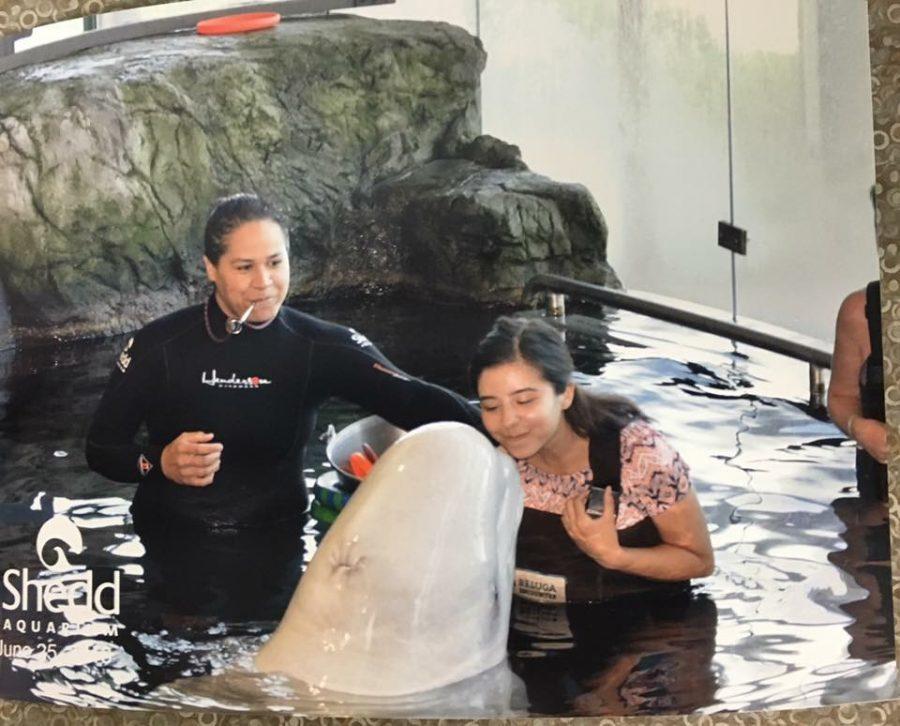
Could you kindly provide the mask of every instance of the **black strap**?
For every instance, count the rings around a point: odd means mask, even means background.
[[[882,357],[881,314],[880,285],[878,281],[873,281],[868,284],[866,288],[866,301],[865,310],[868,326],[869,336],[872,354],[880,361]]]
[[[614,491],[621,491],[620,429],[611,427],[591,437],[589,445],[589,462],[593,475],[592,486],[599,487],[611,486]]]
[[[884,374],[882,355],[880,287],[878,280],[867,284],[865,311],[870,342],[871,352],[865,363],[860,392],[862,414],[866,417],[885,421]],[[863,450],[857,450],[856,467],[858,489],[861,499],[887,501],[887,469]]]

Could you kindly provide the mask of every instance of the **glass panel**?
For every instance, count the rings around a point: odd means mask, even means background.
[[[867,11],[865,3],[819,2],[812,0],[731,0],[731,8],[736,224],[749,229],[748,257],[738,260],[738,313],[767,320],[824,339],[832,339],[837,308],[846,294],[878,276],[878,267],[869,190],[874,180]]]
[[[489,54],[483,85],[484,130],[522,147],[524,161],[536,172],[589,187],[610,225],[608,257],[627,289],[644,289],[726,309],[732,306],[729,253],[716,247],[716,220],[728,217],[727,127],[724,49],[724,7],[721,0],[616,0],[549,3],[538,0],[482,1],[482,37]]]
[[[395,4],[343,11],[375,18],[436,21],[443,21],[456,25],[465,29],[473,35],[477,33],[477,9],[476,0],[442,0],[438,3],[433,0],[398,0]]]

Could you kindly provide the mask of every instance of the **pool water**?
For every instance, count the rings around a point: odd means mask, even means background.
[[[384,703],[353,701],[344,709],[374,715],[502,715],[504,710],[553,715],[651,714],[789,708],[895,696],[887,514],[884,505],[861,503],[855,495],[852,449],[833,426],[807,405],[807,366],[768,353],[631,314],[586,308],[569,315],[566,334],[583,384],[635,398],[686,459],[710,528],[717,561],[715,574],[697,582],[691,592],[564,609],[514,603],[509,666],[492,673],[490,687],[510,698],[474,702],[469,710],[449,711],[447,699]],[[32,587],[29,606],[1,610],[0,696],[75,705],[137,707],[181,701],[182,706],[316,711],[316,706],[247,670],[252,655],[273,627],[320,535],[314,520],[259,544],[257,553],[238,540],[142,542],[133,531],[127,508],[134,486],[112,483],[87,470],[82,451],[87,425],[122,341],[116,338],[0,353],[0,567],[18,583],[25,569],[42,584]],[[361,306],[321,305],[310,312],[361,329],[402,368],[462,391],[467,356],[497,312],[380,300]],[[38,558],[35,541],[39,527],[56,513],[70,517],[83,537],[83,552],[68,555],[76,567],[52,572]],[[109,583],[99,601],[109,606],[113,583],[118,582],[118,613],[82,607],[62,614],[34,609],[37,591],[84,581],[90,571],[93,591]],[[318,434],[332,423],[338,428],[363,415],[356,407],[333,401],[319,415]],[[314,439],[306,456],[309,481],[325,471],[324,443]],[[197,677],[224,673],[222,682]]]

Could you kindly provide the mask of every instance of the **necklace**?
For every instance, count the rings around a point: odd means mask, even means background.
[[[256,330],[260,330],[266,328],[274,322],[275,316],[269,320],[263,323],[252,323],[248,321],[245,324],[249,327]]]
[[[212,340],[217,343],[224,343],[231,335],[238,335],[243,329],[244,325],[257,330],[263,329],[270,325],[275,319],[275,317],[263,323],[255,324],[248,321],[254,305],[250,306],[240,319],[229,317],[226,320],[225,325],[226,335],[220,338],[216,336],[213,332],[208,313],[209,305],[209,297],[204,303],[204,321],[207,333]]]
[[[212,340],[217,343],[224,343],[230,336],[232,334],[230,328],[226,322],[226,334],[220,338],[214,334],[209,320],[208,307],[209,309],[209,299],[208,297],[204,305],[204,321],[207,333]]]

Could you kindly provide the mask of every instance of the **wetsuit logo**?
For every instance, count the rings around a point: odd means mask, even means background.
[[[139,471],[142,476],[147,476],[153,467],[152,463],[141,453],[138,460],[138,467]]]
[[[355,343],[362,348],[370,347],[373,345],[365,336],[352,328],[348,328],[351,334],[351,340]]]
[[[134,342],[134,338],[131,337],[125,347],[118,357],[116,364],[119,370],[123,373],[127,370],[133,358],[129,354]]]
[[[245,389],[257,389],[264,385],[269,385],[273,381],[257,376],[252,376],[240,378],[233,372],[229,378],[219,378],[215,369],[210,373],[202,372],[201,381],[202,384],[218,388]]]

